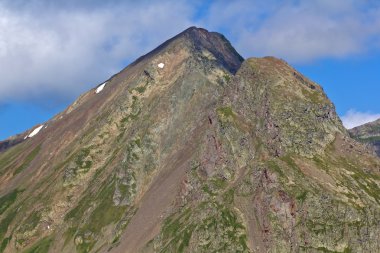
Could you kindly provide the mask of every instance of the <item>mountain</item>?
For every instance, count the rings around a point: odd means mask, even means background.
[[[21,142],[3,146],[0,158],[0,252],[260,252],[380,252],[380,161],[368,147],[351,138],[336,113],[333,105],[319,85],[309,80],[282,60],[271,57],[243,59],[223,35],[199,28],[191,27],[140,58],[119,73],[78,98],[72,105],[49,121],[22,134],[17,139]]]
[[[361,142],[366,143],[367,143],[373,146],[378,156],[380,157],[380,119],[377,120],[354,128],[349,130],[351,136]]]

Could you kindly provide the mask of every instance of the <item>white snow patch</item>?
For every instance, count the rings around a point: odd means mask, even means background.
[[[99,86],[96,90],[95,93],[97,94],[101,92],[104,88],[107,82],[105,82]]]
[[[164,63],[160,63],[159,62],[158,67],[162,69],[163,67],[164,69],[165,64]]]
[[[27,137],[29,137],[29,138],[34,136],[38,134],[41,129],[42,129],[44,125],[42,125],[38,127],[33,130]]]

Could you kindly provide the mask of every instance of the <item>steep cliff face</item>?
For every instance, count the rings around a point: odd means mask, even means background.
[[[377,120],[354,128],[349,130],[351,136],[361,142],[370,144],[370,145],[374,147],[375,151],[380,158],[380,119]]]
[[[328,99],[319,85],[310,81],[283,61],[272,57],[252,58],[247,60],[240,69],[232,91],[230,91],[231,102],[239,113],[255,126],[254,131],[260,134],[259,138],[264,141],[273,156],[279,156],[291,152],[310,157],[324,149],[326,145],[334,140],[337,132],[345,133],[342,123],[336,114],[334,106]]]
[[[197,146],[198,152],[193,156],[174,208],[174,213],[165,220],[158,235],[147,245],[144,252],[214,252],[362,252],[378,250],[379,192],[379,161],[369,150],[350,139],[335,112],[334,107],[318,85],[308,80],[284,62],[274,58],[253,58],[245,61],[237,73],[228,83],[215,109],[208,112],[209,126],[201,142]]]
[[[33,129],[22,135],[31,136],[13,147],[8,146],[0,155],[0,251],[55,252],[324,252],[379,252],[380,161],[370,151],[349,137],[336,114],[333,104],[327,98],[320,86],[310,81],[281,60],[273,58],[252,58],[244,61],[223,36],[203,29],[192,27],[166,42],[96,88],[83,95],[63,112],[44,124],[34,136]]]

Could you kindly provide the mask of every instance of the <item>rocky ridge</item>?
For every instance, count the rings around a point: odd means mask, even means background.
[[[4,148],[0,155],[0,252],[293,252],[379,252],[380,161],[366,146],[352,139],[336,114],[334,106],[319,85],[309,80],[283,61],[272,57],[243,59],[222,35],[199,28],[191,27],[158,47],[103,83],[102,89],[92,90],[84,94],[67,109],[46,123],[38,134],[15,145]]]
[[[375,151],[380,158],[380,119],[377,120],[354,128],[349,130],[351,136],[361,142],[370,144],[370,145],[374,147]]]

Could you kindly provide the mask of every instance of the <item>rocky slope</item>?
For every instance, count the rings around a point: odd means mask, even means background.
[[[360,142],[367,143],[373,146],[378,156],[380,157],[380,119],[377,120],[354,128],[350,130],[349,131],[351,136],[356,139],[360,141]]]
[[[293,252],[376,252],[380,250],[379,208],[380,204],[380,160],[364,146],[350,138],[321,87],[307,79],[283,61],[272,57],[243,59],[222,35],[192,27],[163,44],[93,90],[83,95],[63,112],[44,124],[38,133],[13,146],[8,145],[0,154],[0,252]],[[20,136],[31,136],[33,129]]]

